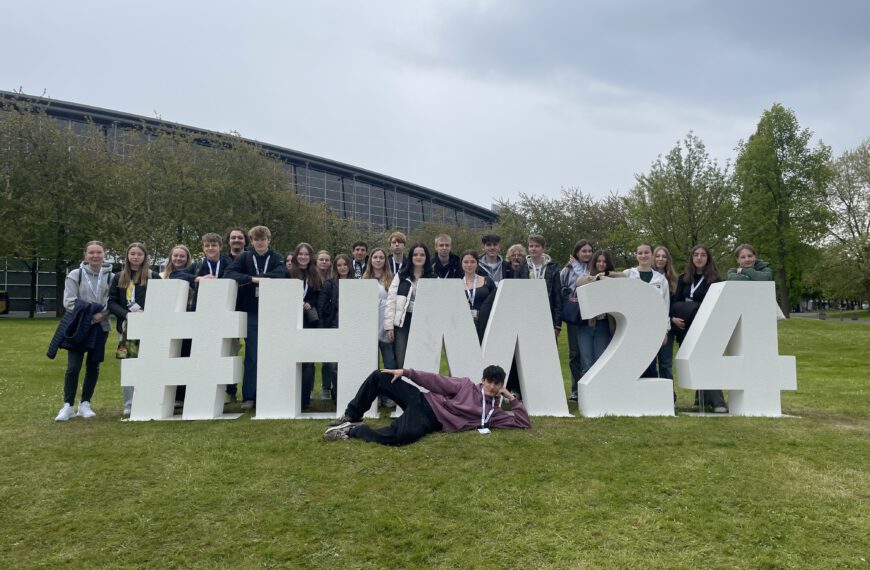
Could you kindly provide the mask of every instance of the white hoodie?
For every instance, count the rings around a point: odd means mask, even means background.
[[[666,310],[667,330],[670,330],[671,323],[669,314],[670,306],[670,291],[669,284],[666,277],[662,274],[652,269],[652,278],[649,284],[657,289],[665,303]],[[635,267],[624,270],[624,275],[630,279],[641,279],[639,270]]]

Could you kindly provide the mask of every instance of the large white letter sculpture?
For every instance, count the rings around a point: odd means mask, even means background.
[[[378,304],[377,283],[373,280],[340,280],[339,328],[330,329],[303,329],[303,283],[296,279],[275,279],[261,282],[259,286],[259,317],[257,399],[256,419],[313,418],[334,417],[334,414],[301,414],[301,364],[308,362],[338,362],[337,397],[337,411],[341,414],[365,379],[378,365]]]
[[[121,385],[135,387],[131,420],[172,419],[176,386],[188,386],[181,419],[235,418],[241,414],[223,414],[224,385],[241,381],[241,359],[231,355],[230,339],[245,337],[246,314],[233,311],[238,287],[229,279],[201,281],[196,312],[186,312],[189,284],[180,280],[155,280],[148,285],[148,310],[128,315],[128,339],[141,339],[139,357],[121,362]],[[442,345],[452,374],[478,380],[485,365],[498,364],[509,372],[514,356],[525,403],[531,415],[569,416],[545,287],[542,280],[505,280],[498,289],[481,345],[459,280],[426,280],[419,283],[405,367],[438,372]],[[278,278],[260,283],[257,419],[329,417],[333,414],[301,414],[301,364],[307,362],[338,362],[337,414],[341,414],[368,374],[377,367],[378,295],[375,280],[340,280],[341,298],[338,329],[303,329],[302,281]],[[795,357],[778,355],[773,283],[731,283],[712,284],[675,359],[681,388],[729,390],[731,415],[781,416],[781,390],[796,389]],[[616,332],[608,348],[578,384],[580,411],[586,416],[621,415],[673,415],[671,380],[654,378],[637,379],[659,350],[666,328],[666,307],[656,291],[639,280],[613,279],[582,286],[577,292],[581,313],[586,319],[605,312],[616,318]],[[180,358],[182,339],[192,339],[190,358]]]
[[[237,284],[229,279],[207,280],[200,282],[196,312],[186,312],[189,290],[189,284],[182,280],[150,280],[148,287],[148,307],[146,311],[128,314],[127,339],[148,339],[141,343],[138,357],[121,362],[121,385],[135,387],[130,420],[170,419],[173,415],[176,386],[187,386],[182,418],[187,420],[198,419],[235,418],[240,414],[223,414],[225,385],[240,382],[242,365],[241,359],[231,355],[230,339],[245,337],[246,314],[234,311],[237,291]],[[192,339],[190,358],[179,358],[183,339]]]
[[[485,366],[496,363],[509,373],[515,353],[524,404],[530,415],[569,416],[551,315],[544,282],[540,280],[504,280],[498,287],[482,345],[479,341],[461,283],[458,279],[420,280],[404,367],[437,372],[440,368],[441,347],[443,343],[451,375],[478,381]]]
[[[778,349],[774,282],[732,282],[712,284],[676,357],[676,368],[680,387],[700,390],[707,389],[729,389],[729,406],[731,415],[760,416],[781,416],[781,390],[796,390],[796,361],[794,356],[779,356]]]
[[[611,415],[630,416],[661,415],[674,416],[672,383],[670,379],[649,378],[638,379],[656,356],[667,329],[667,310],[659,293],[652,287],[638,280],[615,278],[588,284],[577,288],[577,297],[582,317],[590,318],[603,313],[609,313],[616,321],[615,333],[607,349],[578,383],[578,402],[581,413],[588,417]]]

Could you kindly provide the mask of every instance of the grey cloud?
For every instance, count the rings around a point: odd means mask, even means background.
[[[865,1],[835,2],[824,5],[817,2],[689,2],[685,1],[585,3],[549,0],[532,2],[517,1],[487,3],[485,10],[474,4],[457,9],[437,24],[438,54],[423,54],[441,65],[450,65],[475,75],[520,76],[535,82],[554,75],[574,75],[581,80],[595,79],[633,93],[683,99],[702,97],[711,103],[725,103],[746,90],[772,91],[799,86],[809,79],[853,83],[862,76],[854,73],[870,60],[870,44],[867,40],[870,9]]]

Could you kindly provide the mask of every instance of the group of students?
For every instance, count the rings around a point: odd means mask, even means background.
[[[693,246],[684,272],[680,275],[675,272],[670,251],[664,245],[654,248],[648,243],[640,243],[634,252],[638,265],[620,272],[615,271],[610,253],[605,250],[593,251],[589,241],[582,240],[575,244],[571,257],[561,273],[565,302],[576,301],[576,288],[592,282],[616,278],[638,279],[654,287],[661,296],[668,310],[667,331],[656,357],[643,373],[641,377],[673,379],[673,365],[674,343],[682,344],[711,285],[723,280],[709,248],[702,244]],[[614,320],[607,315],[598,315],[592,318],[568,322],[569,342],[569,360],[572,379],[570,400],[577,401],[577,383],[602,354],[613,336]],[[736,248],[735,255],[739,267],[728,269],[727,280],[742,281],[773,281],[773,273],[767,263],[758,259],[754,247],[744,243]],[[694,406],[702,410],[709,408],[715,413],[727,413],[728,409],[721,390],[702,390],[695,393]]]
[[[272,249],[270,229],[259,225],[246,232],[241,226],[229,229],[223,237],[212,232],[202,236],[202,259],[197,262],[184,244],[173,247],[163,273],[153,271],[146,247],[138,241],[128,245],[120,272],[112,274],[103,243],[96,241],[86,243],[83,262],[66,277],[64,295],[65,314],[49,347],[50,358],[62,347],[69,351],[64,386],[64,405],[55,419],[63,422],[77,415],[88,418],[95,415],[90,405],[110,328],[108,314],[115,315],[119,336],[118,357],[135,357],[135,342],[126,340],[126,320],[129,313],[145,310],[148,282],[152,279],[181,279],[189,283],[189,310],[195,310],[199,282],[223,277],[239,283],[236,310],[247,314],[241,409],[250,411],[256,404],[259,284],[263,279],[290,278],[302,280],[304,328],[333,328],[338,326],[340,279],[375,279],[379,286],[379,350],[384,369],[403,370],[419,279],[460,279],[480,339],[484,334],[497,288],[503,279],[542,279],[545,283],[555,336],[567,322],[572,401],[577,399],[577,383],[603,353],[612,338],[614,322],[607,314],[581,318],[576,306],[576,288],[597,281],[620,277],[641,280],[656,288],[669,309],[668,331],[658,355],[642,376],[672,378],[673,341],[682,342],[710,285],[722,279],[707,246],[694,246],[685,273],[677,277],[668,248],[641,243],[636,250],[637,266],[621,272],[615,271],[611,254],[605,250],[594,251],[590,241],[578,240],[563,268],[546,253],[546,240],[540,235],[530,235],[526,246],[513,244],[502,258],[500,236],[491,233],[482,237],[483,254],[469,249],[456,256],[452,251],[452,239],[444,233],[435,238],[435,256],[423,242],[407,246],[407,237],[399,231],[389,235],[389,247],[369,249],[364,241],[353,243],[350,255],[317,251],[304,241],[284,257]],[[772,272],[747,243],[735,250],[739,266],[728,271],[728,280],[772,280]],[[315,365],[307,362],[302,369],[302,409],[309,409],[314,387]],[[335,363],[322,364],[322,398],[335,400],[336,374]],[[702,391],[696,397],[697,406],[711,405],[714,412],[728,412],[721,391]],[[521,395],[515,365],[506,381],[506,391]],[[124,416],[131,412],[133,388],[123,388]],[[74,406],[81,366],[86,368],[78,410]],[[236,384],[226,386],[227,403],[239,401]],[[180,356],[190,356],[190,341],[183,342]],[[184,387],[177,388],[176,405],[183,403]],[[395,405],[386,395],[381,404]]]

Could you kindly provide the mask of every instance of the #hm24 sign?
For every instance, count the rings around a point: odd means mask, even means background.
[[[238,285],[230,279],[202,281],[196,311],[186,312],[188,284],[179,280],[149,282],[147,311],[128,314],[128,339],[140,339],[139,358],[121,361],[121,385],[135,387],[130,420],[172,420],[176,386],[187,386],[181,419],[214,419],[239,417],[223,413],[224,385],[242,381],[242,358],[233,353],[233,339],[245,338],[247,315],[234,310]],[[419,283],[404,367],[438,372],[443,345],[451,375],[478,379],[485,365],[498,364],[508,372],[515,361],[525,405],[532,416],[570,416],[544,282],[540,280],[504,280],[498,289],[483,341],[479,342],[460,280],[429,280]],[[332,414],[301,414],[301,366],[308,362],[338,362],[337,411],[342,412],[368,374],[378,366],[378,284],[373,280],[340,280],[339,328],[303,330],[302,281],[290,279],[261,281],[259,297],[256,419],[332,418]],[[795,357],[778,355],[774,283],[713,283],[675,359],[679,385],[684,388],[729,390],[731,415],[781,416],[781,390],[796,390]],[[614,279],[578,287],[577,296],[584,319],[608,312],[618,323],[609,347],[578,384],[580,412],[585,416],[674,416],[671,379],[638,378],[658,352],[667,329],[666,304],[653,288],[638,280]],[[179,358],[182,339],[191,339],[191,357]]]

